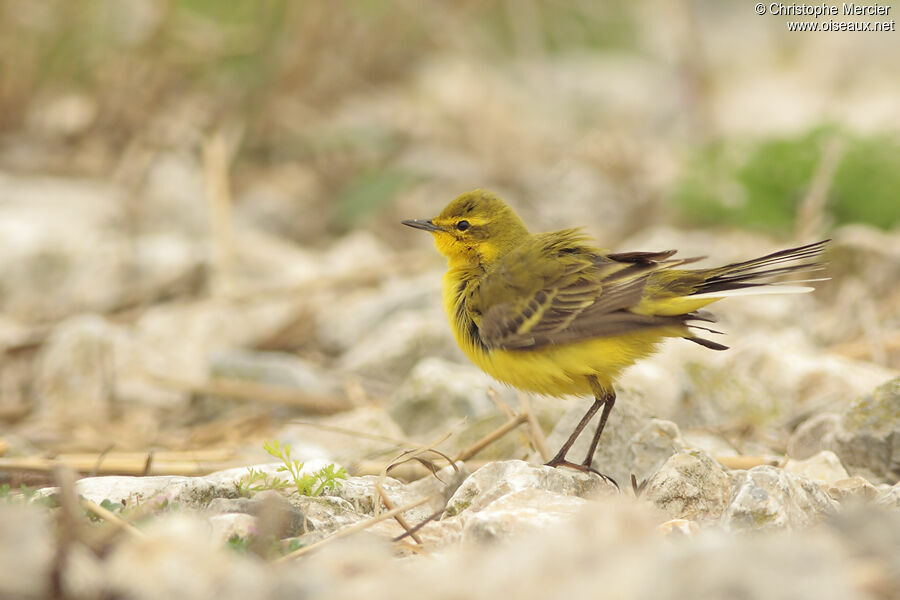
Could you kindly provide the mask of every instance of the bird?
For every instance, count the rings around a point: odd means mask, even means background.
[[[666,338],[680,338],[720,352],[728,347],[708,338],[716,318],[703,307],[729,296],[770,293],[803,293],[813,289],[802,284],[822,279],[809,279],[786,283],[771,280],[788,274],[811,273],[825,268],[819,258],[830,239],[719,267],[686,269],[682,267],[706,257],[674,258],[676,251],[610,253],[595,247],[580,227],[532,234],[514,210],[495,194],[479,189],[458,196],[435,218],[403,220],[401,224],[432,233],[437,250],[448,260],[442,288],[443,305],[455,338],[467,358],[495,379],[519,390],[553,396],[592,394],[594,401],[557,453],[546,464],[552,467],[564,466],[600,475],[617,486],[616,482],[593,467],[594,454],[616,400],[615,382],[627,367],[655,352]],[[567,453],[598,410],[600,417],[583,462],[568,461]]]

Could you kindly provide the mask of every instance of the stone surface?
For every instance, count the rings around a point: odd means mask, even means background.
[[[107,499],[114,503],[120,503],[128,507],[149,502],[157,505],[176,504],[182,507],[202,508],[208,505],[213,498],[223,496],[237,496],[237,490],[232,486],[218,484],[214,481],[201,477],[161,476],[139,477],[121,476],[86,477],[77,481],[76,490],[78,494],[98,504]]]
[[[29,506],[8,504],[0,500],[0,597],[7,598],[37,599],[48,597],[51,591],[50,575],[55,551],[50,514]]]
[[[438,357],[448,359],[465,360],[453,339],[446,317],[436,308],[427,310],[398,312],[372,328],[360,342],[341,357],[339,367],[345,370],[384,380],[396,380],[404,375],[421,360],[427,357]]]
[[[673,518],[697,520],[710,520],[719,518],[726,506],[730,491],[730,482],[726,470],[704,451],[695,449],[681,451],[671,456],[647,482],[643,492],[643,497],[664,511]]]
[[[258,519],[248,514],[240,513],[224,513],[210,516],[208,520],[210,527],[210,535],[212,542],[225,545],[233,536],[245,539],[258,532]]]
[[[489,463],[469,476],[451,497],[447,505],[446,515],[457,515],[465,511],[478,512],[502,497],[518,491],[538,489],[561,495],[583,497],[614,491],[614,487],[597,475],[563,468],[554,468],[541,465],[537,466],[516,460]]]
[[[116,357],[126,342],[124,331],[96,315],[84,315],[67,320],[56,328],[43,349],[35,385],[38,412],[46,418],[50,416],[65,420],[73,420],[87,413],[101,420],[108,420],[114,413],[114,387],[116,379]]]
[[[239,513],[261,518],[265,518],[269,529],[279,538],[291,537],[303,533],[307,522],[307,516],[293,504],[281,493],[271,490],[266,490],[256,494],[251,498],[215,498],[206,508],[206,512],[214,515]]]
[[[633,462],[635,455],[630,446],[631,440],[650,424],[650,415],[623,392],[617,399],[615,406],[611,412],[594,456],[593,467],[616,480],[620,486],[627,486],[631,475],[636,470]],[[547,446],[551,453],[555,453],[562,445],[589,408],[592,401],[580,398],[572,398],[572,405],[560,419],[547,439]],[[573,462],[580,463],[586,455],[598,418],[596,415],[591,423],[587,426],[569,451],[567,458]]]
[[[317,366],[292,354],[277,352],[263,352],[244,350],[224,350],[213,354],[210,360],[210,375],[247,380],[264,384],[300,389],[311,394],[327,396],[342,393],[341,385],[336,377]]]
[[[900,509],[900,483],[899,483],[883,491],[881,491],[877,497],[876,501],[879,505],[884,506],[889,508]]]
[[[571,519],[587,501],[582,498],[554,492],[541,488],[525,488],[505,494],[478,510],[465,511],[460,517],[463,523],[462,539],[466,542],[476,543],[508,542],[526,533],[536,533],[546,528],[556,526]]]
[[[768,529],[799,529],[821,520],[826,516],[836,511],[838,505],[818,485],[805,477],[794,475],[783,470],[766,465],[736,473],[733,491],[727,507],[721,518],[722,526],[729,531],[754,531]]]
[[[795,475],[801,475],[820,484],[833,484],[848,477],[847,472],[836,455],[830,451],[823,451],[804,460],[789,459],[784,466],[784,470]]]
[[[317,326],[317,337],[330,349],[341,352],[345,352],[361,344],[363,339],[393,315],[406,311],[426,310],[439,305],[441,272],[428,272],[419,277],[408,279],[387,280],[374,294],[341,298],[323,315]],[[430,312],[435,322],[444,323],[447,335],[451,336],[445,317],[441,320],[439,311]]]
[[[653,419],[629,440],[630,463],[632,467],[632,472],[639,483],[644,482],[661,468],[668,458],[683,450],[687,447],[681,436],[677,425],[673,422],[657,419]]]
[[[474,366],[450,362],[440,358],[427,358],[417,363],[406,379],[392,396],[388,409],[389,414],[408,435],[428,434],[442,428],[448,429],[464,419],[475,420],[496,414],[497,410],[488,395],[489,390],[495,390],[502,401],[513,405],[517,404],[515,392],[492,379]]]
[[[811,451],[830,450],[836,454],[851,475],[859,475],[871,481],[893,484],[900,478],[900,377],[883,384],[870,393],[859,398],[838,416],[823,415],[812,419],[797,430],[792,441],[791,449],[801,457]]]
[[[828,495],[842,504],[847,502],[868,501],[874,500],[879,494],[878,489],[862,477],[857,476],[843,479],[834,482],[826,488]]]
[[[788,455],[794,459],[805,460],[822,451],[823,447],[823,440],[833,440],[834,431],[839,427],[840,415],[833,413],[821,413],[810,418],[799,425],[791,437],[788,448]]]
[[[265,577],[262,563],[244,558],[218,544],[210,538],[208,525],[187,515],[175,514],[162,516],[145,529],[145,537],[131,538],[114,548],[107,560],[108,583],[110,592],[116,596],[145,600],[164,598],[204,599],[209,598],[232,599],[266,597],[275,582]]]

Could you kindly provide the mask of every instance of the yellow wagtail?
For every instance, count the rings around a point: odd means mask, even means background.
[[[825,268],[816,261],[828,240],[780,251],[759,258],[715,268],[676,269],[701,258],[671,259],[676,251],[605,253],[593,246],[578,228],[532,235],[511,207],[489,192],[477,189],[453,200],[437,217],[429,220],[405,220],[403,224],[433,233],[437,250],[449,260],[443,284],[443,302],[458,344],[473,363],[498,380],[519,389],[553,396],[592,393],[595,401],[549,464],[598,473],[592,466],[594,452],[615,401],[614,382],[626,367],[653,353],[666,337],[681,337],[714,350],[726,350],[726,346],[699,336],[694,330],[721,333],[699,324],[715,322],[711,314],[699,309],[722,298],[734,295],[807,292],[813,288],[791,285],[772,286],[771,278],[791,273],[810,272]],[[566,460],[566,453],[599,408],[603,409],[586,457],[579,465]]]

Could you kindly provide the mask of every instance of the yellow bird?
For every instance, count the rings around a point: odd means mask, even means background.
[[[692,329],[720,333],[699,324],[713,322],[713,316],[699,309],[726,296],[765,293],[807,292],[813,288],[797,286],[771,286],[771,278],[789,273],[810,272],[824,268],[817,259],[828,240],[721,267],[689,270],[676,268],[701,258],[671,259],[677,251],[606,253],[592,245],[578,228],[532,235],[515,212],[498,197],[480,189],[458,196],[436,217],[429,220],[405,220],[402,224],[433,233],[437,250],[449,260],[443,282],[443,302],[457,343],[472,362],[498,380],[519,389],[554,396],[592,393],[595,401],[549,464],[598,473],[592,466],[594,452],[615,401],[614,381],[629,365],[655,352],[664,339],[678,336],[717,351],[728,347],[698,336]],[[579,465],[566,460],[566,453],[601,406],[602,412],[585,459]]]

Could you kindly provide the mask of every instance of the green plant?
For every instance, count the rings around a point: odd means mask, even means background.
[[[348,478],[345,470],[342,466],[336,470],[334,465],[330,464],[317,471],[309,473],[303,473],[304,463],[292,459],[290,455],[291,449],[290,444],[281,445],[278,440],[264,443],[263,447],[267,453],[283,462],[277,472],[284,472],[289,475],[298,494],[306,496],[320,496],[327,490],[333,490],[340,484],[339,480]]]
[[[775,233],[786,233],[794,228],[799,206],[808,193],[830,143],[837,141],[841,147],[837,163],[827,185],[824,209],[835,224],[864,223],[886,229],[900,223],[900,204],[895,193],[900,185],[900,138],[891,135],[863,136],[852,134],[833,127],[819,127],[797,136],[750,141],[733,139],[715,141],[697,152],[675,189],[673,199],[683,218],[695,225],[729,225],[763,230]]]
[[[249,497],[254,493],[265,490],[281,490],[290,487],[291,483],[281,478],[272,476],[251,467],[249,467],[246,475],[234,483],[238,494],[243,497]]]

